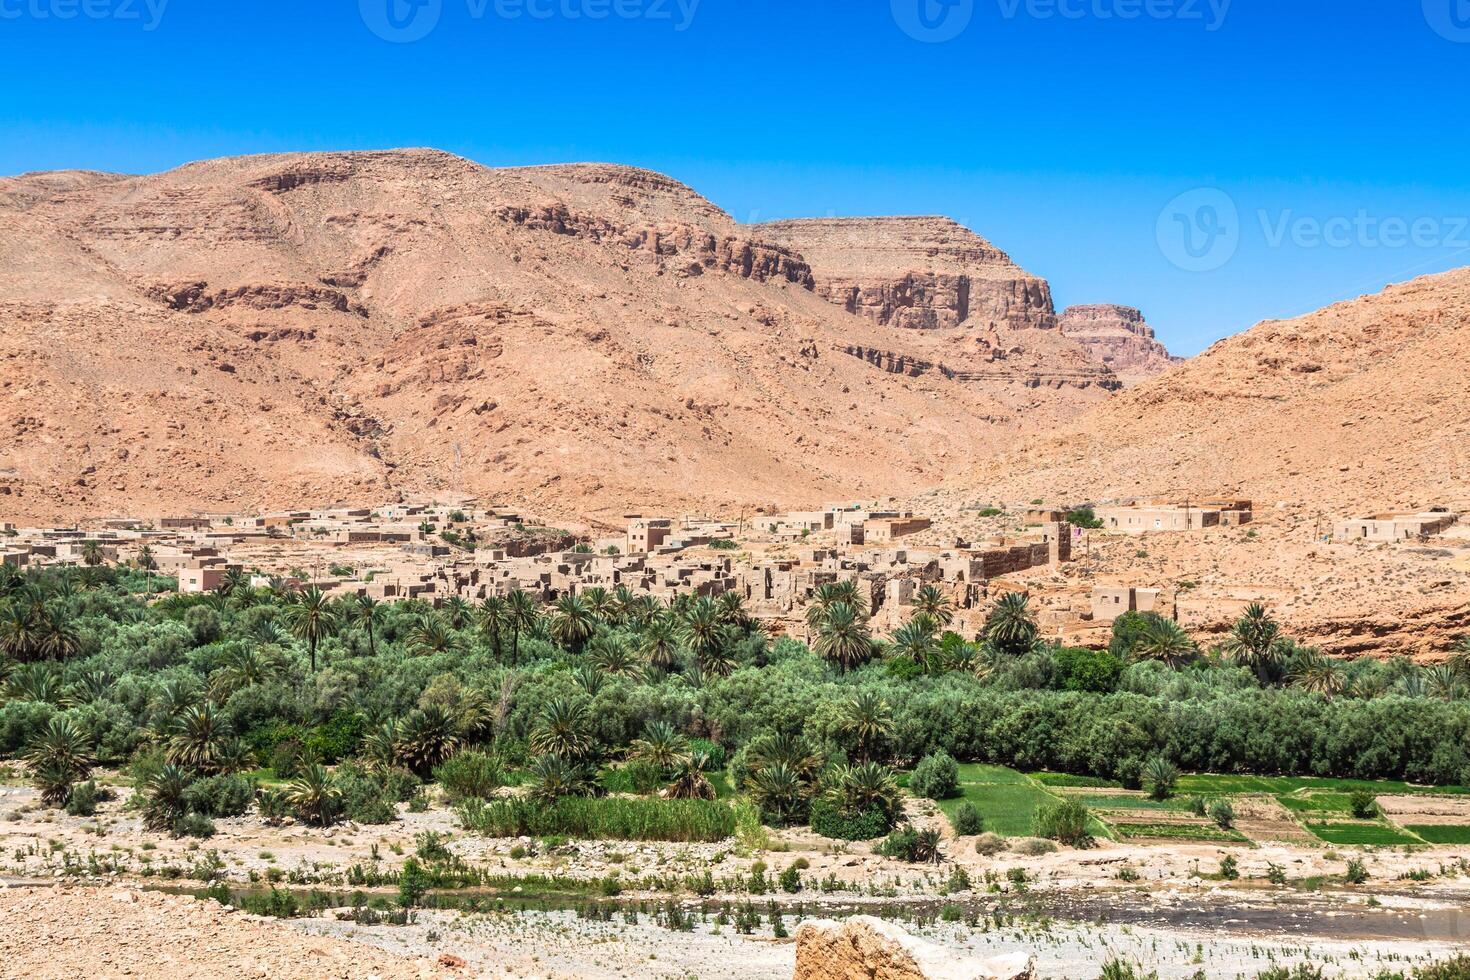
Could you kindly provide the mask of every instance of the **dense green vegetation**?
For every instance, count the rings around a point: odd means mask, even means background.
[[[88,568],[0,574],[0,757],[23,758],[49,805],[66,806],[99,766],[129,766],[150,826],[207,835],[209,820],[254,807],[265,820],[382,822],[430,780],[461,805],[514,784],[541,807],[536,814],[469,802],[489,827],[575,825],[596,833],[677,834],[700,840],[729,826],[732,793],[750,800],[769,824],[809,823],[834,837],[881,837],[901,821],[896,768],[926,761],[912,786],[938,798],[951,818],[966,801],[988,831],[1029,834],[1039,806],[1058,801],[1040,782],[999,766],[1048,771],[1047,782],[1144,786],[1162,799],[1172,793],[1353,791],[1381,779],[1457,785],[1470,773],[1470,702],[1461,698],[1470,654],[1428,671],[1408,663],[1330,662],[1284,638],[1261,609],[1248,612],[1221,650],[1205,654],[1158,617],[1124,616],[1107,651],[1062,650],[1042,641],[1025,596],[1001,596],[979,638],[945,631],[954,609],[932,585],[918,590],[913,618],[887,639],[873,636],[852,582],[823,586],[806,613],[812,644],[768,638],[735,597],[680,597],[671,608],[623,590],[588,589],[542,607],[521,591],[476,605],[452,597],[439,607],[252,587],[237,573],[216,594],[168,594],[147,569]],[[644,797],[622,806],[564,803],[609,794]],[[1180,770],[1262,775],[1179,777]]]

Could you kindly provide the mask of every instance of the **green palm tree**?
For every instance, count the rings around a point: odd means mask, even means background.
[[[75,656],[81,651],[81,636],[64,612],[59,608],[53,607],[48,611],[40,625],[40,652],[44,657],[54,660],[64,660]]]
[[[1290,680],[1297,686],[1305,690],[1321,694],[1330,699],[1347,692],[1348,680],[1342,663],[1312,650],[1307,650],[1294,661],[1289,674]]]
[[[443,616],[436,614],[423,616],[409,633],[408,643],[413,652],[420,655],[436,655],[455,651],[459,648],[460,642],[450,623]]]
[[[359,593],[350,599],[346,612],[366,633],[369,642],[370,656],[376,657],[375,639],[376,630],[383,617],[383,608],[380,601],[365,593]]]
[[[1156,616],[1150,618],[1142,629],[1131,651],[1132,656],[1139,659],[1160,661],[1174,668],[1198,655],[1198,651],[1194,643],[1178,623],[1166,618]]]
[[[548,702],[543,712],[540,724],[529,740],[530,747],[533,752],[544,755],[552,755],[572,760],[580,760],[592,754],[595,743],[585,702],[556,697]]]
[[[100,541],[86,541],[82,547],[81,555],[85,564],[92,567],[101,566],[105,561],[105,556]]]
[[[590,613],[598,620],[604,623],[611,622],[617,614],[618,605],[614,597],[606,588],[599,586],[594,586],[581,591],[580,597]]]
[[[729,627],[722,621],[719,608],[708,596],[698,596],[687,604],[680,630],[680,639],[693,657],[701,674],[713,676],[726,676],[733,671],[735,665],[729,651],[730,635]]]
[[[140,547],[134,560],[135,566],[145,572],[145,593],[147,598],[151,600],[153,571],[157,568],[157,562],[153,551],[150,545],[145,544]]]
[[[691,800],[696,799],[713,800],[717,798],[717,791],[705,774],[710,761],[708,753],[702,750],[697,750],[690,753],[676,765],[669,785],[664,794],[666,798],[680,800]]]
[[[643,737],[635,740],[630,744],[629,758],[655,767],[662,773],[667,774],[688,760],[690,754],[687,740],[672,725],[665,722],[654,721],[648,723]]]
[[[826,760],[820,752],[816,751],[804,737],[784,734],[776,734],[759,737],[752,741],[747,751],[747,768],[753,773],[778,764],[785,766],[804,782],[814,782],[826,766]]]
[[[894,655],[913,662],[927,669],[937,649],[936,632],[936,620],[921,612],[895,631],[891,637],[891,648]]]
[[[207,774],[215,771],[218,754],[228,734],[224,720],[220,718],[211,704],[207,702],[186,708],[170,726],[171,734],[165,749],[165,757],[167,762],[195,772]]]
[[[462,734],[458,718],[442,705],[432,703],[411,711],[398,722],[394,735],[394,754],[396,759],[421,776],[427,776],[436,767],[458,751],[462,743]]]
[[[743,596],[730,590],[719,595],[716,600],[717,610],[720,621],[733,631],[746,631],[751,623],[751,618],[744,606]]]
[[[855,757],[865,762],[871,759],[891,737],[895,729],[892,709],[887,701],[874,691],[860,690],[851,696],[844,704],[838,727],[853,747]]]
[[[588,603],[580,595],[568,594],[560,597],[554,602],[549,628],[552,638],[570,652],[578,653],[597,628],[598,618]]]
[[[672,672],[676,666],[680,641],[676,624],[671,615],[661,614],[647,624],[640,637],[638,647],[640,656],[654,668],[665,673]]]
[[[313,586],[303,592],[299,593],[285,609],[285,616],[289,629],[297,639],[307,643],[309,648],[311,672],[315,672],[317,664],[317,649],[320,642],[335,631],[338,625],[337,615],[329,599],[319,588]]]
[[[527,796],[535,802],[549,804],[568,796],[586,796],[592,791],[591,783],[584,768],[570,759],[555,754],[546,754],[533,759],[528,769]]]
[[[1272,617],[1262,603],[1251,603],[1235,623],[1223,646],[1224,651],[1238,662],[1254,670],[1261,687],[1269,686],[1276,681],[1284,664],[1284,652],[1279,624]]]
[[[784,763],[777,762],[753,772],[747,784],[747,790],[751,799],[759,808],[764,819],[777,826],[786,826],[803,818],[811,795],[810,784]]]
[[[57,806],[65,803],[74,784],[87,778],[93,764],[91,741],[81,729],[68,717],[58,715],[51,718],[46,727],[33,737],[24,750],[22,757],[31,770],[46,805]]]
[[[1012,657],[1018,657],[1031,651],[1039,632],[1038,626],[1029,606],[1029,596],[1024,593],[1011,592],[1001,596],[987,618],[983,633],[984,639],[999,652]]]
[[[490,643],[493,656],[498,662],[502,657],[502,633],[509,623],[510,613],[507,601],[501,597],[493,595],[486,597],[481,604],[476,622],[481,633]]]
[[[312,826],[325,827],[335,822],[341,810],[342,793],[326,768],[314,762],[305,768],[301,775],[286,786],[285,798],[304,822]]]
[[[866,621],[853,606],[838,600],[827,609],[825,619],[821,622],[813,651],[844,672],[857,668],[871,657],[873,646],[871,635]]]
[[[637,676],[640,671],[639,659],[628,641],[618,634],[612,633],[600,633],[586,647],[587,660],[600,671],[610,676]]]
[[[42,633],[30,608],[23,603],[13,602],[0,620],[0,650],[6,658],[16,662],[25,663],[38,658],[42,639]]]
[[[827,795],[832,804],[845,814],[856,815],[875,810],[881,812],[891,825],[902,809],[902,796],[893,773],[886,767],[873,762],[864,762],[858,765],[840,768],[832,777]]]
[[[506,598],[510,627],[512,631],[512,653],[511,662],[513,666],[518,665],[519,641],[521,633],[533,631],[536,627],[539,616],[534,598],[528,593],[518,588],[512,590]]]
[[[948,625],[952,620],[954,612],[954,604],[934,584],[925,584],[919,588],[914,597],[914,605],[918,613],[927,616],[938,625]]]
[[[458,630],[464,629],[472,620],[474,616],[474,611],[468,601],[461,596],[455,595],[446,599],[443,604],[442,611],[451,628]]]
[[[249,647],[232,647],[221,657],[221,664],[215,675],[213,687],[221,702],[231,694],[239,690],[268,682],[276,677],[281,667],[266,647],[253,646]]]
[[[143,815],[145,826],[153,830],[167,830],[188,813],[186,794],[192,781],[188,773],[176,765],[166,764],[146,776],[140,789],[144,800]]]

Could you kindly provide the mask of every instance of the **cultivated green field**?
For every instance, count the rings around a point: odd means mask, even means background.
[[[1359,845],[1392,846],[1422,844],[1421,840],[1387,824],[1362,822],[1309,822],[1305,825],[1311,833],[1327,843],[1342,845]]]
[[[1435,794],[1458,795],[1470,794],[1470,788],[1458,786],[1425,787],[1394,780],[1365,780],[1304,777],[1197,774],[1181,775],[1177,785],[1177,792],[1184,794],[1194,793],[1219,795],[1252,794],[1286,795],[1301,790],[1316,790],[1348,793],[1358,790],[1364,790],[1378,794]]]
[[[1059,799],[1033,780],[1018,771],[1004,767],[976,764],[959,765],[961,795],[938,803],[940,808],[952,821],[960,803],[967,801],[973,804],[982,816],[985,830],[1010,837],[1031,835],[1033,817],[1039,805]]]
[[[1282,795],[1275,797],[1281,805],[1299,816],[1306,815],[1328,816],[1333,815],[1346,815],[1351,813],[1351,794],[1335,792],[1315,792],[1302,795]]]
[[[1433,844],[1470,845],[1470,826],[1438,825],[1407,825],[1406,829],[1420,838]]]
[[[1237,831],[1224,829],[1217,826],[1200,824],[1147,823],[1115,822],[1112,826],[1117,833],[1126,838],[1148,838],[1204,842],[1249,843],[1248,839]]]

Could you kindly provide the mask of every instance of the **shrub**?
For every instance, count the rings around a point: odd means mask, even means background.
[[[1357,857],[1348,861],[1344,879],[1350,884],[1364,884],[1370,876],[1363,861]]]
[[[1109,651],[1082,648],[1062,647],[1053,652],[1053,660],[1058,672],[1057,676],[1058,686],[1064,690],[1108,693],[1116,690],[1124,668],[1123,660]]]
[[[1128,962],[1116,959],[1109,959],[1103,966],[1098,980],[1158,980],[1157,972],[1142,973],[1141,969]]]
[[[1221,829],[1230,829],[1233,825],[1235,817],[1232,805],[1227,800],[1216,800],[1209,809],[1209,816]]]
[[[1470,955],[1462,954],[1451,959],[1418,968],[1414,974],[1414,980],[1470,980]]]
[[[1204,796],[1196,795],[1191,797],[1188,803],[1189,809],[1195,816],[1204,817],[1208,815],[1209,807],[1209,802]]]
[[[934,800],[946,799],[955,796],[958,792],[958,768],[956,762],[948,753],[941,751],[924,757],[916,767],[910,780],[909,787],[912,792],[919,796]]]
[[[1033,820],[1033,832],[1036,837],[1058,841],[1069,846],[1084,847],[1092,844],[1092,837],[1088,829],[1089,813],[1086,807],[1076,800],[1063,800],[1039,806]]]
[[[969,836],[981,833],[984,828],[983,818],[976,807],[968,801],[960,803],[956,810],[953,824],[956,834],[963,836]]]
[[[1350,797],[1350,808],[1354,817],[1361,819],[1373,819],[1380,815],[1380,808],[1373,793],[1365,790],[1353,791]]]
[[[485,802],[471,797],[459,806],[459,816],[466,829],[494,837],[562,835],[577,838],[687,842],[724,840],[735,833],[735,811],[725,803],[702,800],[679,800],[566,797],[551,803],[536,803],[523,799],[508,799]]]
[[[783,891],[794,894],[801,890],[800,872],[796,865],[792,864],[785,869],[779,876],[778,882]]]
[[[1219,872],[1221,878],[1228,880],[1235,880],[1239,878],[1238,862],[1234,855],[1227,855],[1221,858]]]
[[[240,775],[220,775],[197,779],[188,786],[184,794],[185,805],[189,811],[211,817],[229,817],[245,815],[254,799],[254,786],[250,779]]]
[[[1034,857],[1056,852],[1058,848],[1055,842],[1043,838],[1032,837],[1018,839],[1011,843],[1011,848],[1014,852],[1023,856]]]
[[[869,840],[884,836],[892,829],[892,823],[880,808],[871,808],[854,816],[847,816],[829,801],[824,799],[816,799],[810,806],[810,826],[814,833],[827,838],[846,841]]]
[[[989,832],[983,832],[977,839],[975,845],[976,852],[983,856],[992,856],[1006,850],[1009,845],[1006,839],[997,834]]]
[[[434,779],[438,782],[452,801],[471,797],[489,799],[500,786],[504,785],[504,771],[497,757],[479,751],[461,751],[435,768],[433,772]]]
[[[178,837],[208,838],[213,836],[216,830],[215,825],[207,816],[197,813],[190,813],[175,820],[171,829],[172,833]]]
[[[939,833],[933,830],[917,830],[910,825],[893,831],[876,849],[880,855],[912,863],[924,863],[937,862],[939,858]]]
[[[93,779],[73,785],[65,807],[65,812],[72,816],[89,817],[95,815],[98,803],[115,798],[115,794],[110,788],[99,786]]]

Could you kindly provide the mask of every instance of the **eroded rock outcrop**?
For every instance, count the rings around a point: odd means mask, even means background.
[[[818,273],[817,291],[835,304],[881,324],[910,329],[1000,326],[1051,329],[1057,324],[1048,283],[1017,266],[1007,254],[960,224],[941,216],[864,218],[805,219],[759,225],[762,236],[799,251]]]
[[[856,916],[841,922],[813,919],[802,923],[796,933],[797,957],[794,980],[1030,980],[1034,974],[1034,959],[1025,952],[980,960],[912,936],[894,924],[870,916]]]
[[[1110,368],[1127,387],[1165,372],[1185,359],[1172,356],[1165,346],[1156,339],[1154,331],[1145,321],[1139,309],[1109,304],[1071,306],[1062,312],[1058,323],[1063,334],[1079,343],[1097,362]]]

